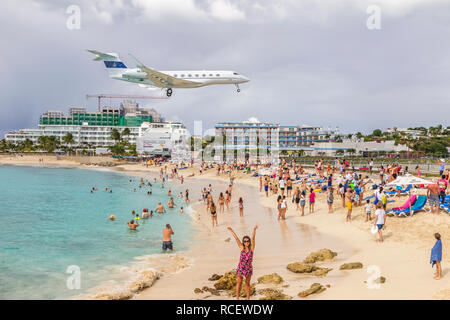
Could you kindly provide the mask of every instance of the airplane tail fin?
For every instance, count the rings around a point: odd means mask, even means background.
[[[94,50],[87,50],[87,51],[96,55],[96,57],[92,60],[97,61],[103,61],[111,77],[115,75],[120,74],[127,68],[125,64],[124,64],[116,53],[104,53]]]

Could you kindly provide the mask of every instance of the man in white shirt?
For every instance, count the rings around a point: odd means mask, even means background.
[[[379,238],[379,242],[383,242],[382,229],[385,226],[386,222],[386,215],[385,211],[381,202],[378,202],[376,208],[377,206],[377,210],[375,212],[376,219],[374,226],[376,226],[378,229]]]

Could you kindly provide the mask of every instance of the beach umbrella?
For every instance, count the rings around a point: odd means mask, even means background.
[[[414,176],[410,174],[406,174],[404,175],[399,177],[386,185],[387,187],[392,186],[419,185],[423,184],[424,185],[432,184],[433,182]]]
[[[434,182],[430,181],[414,176],[410,174],[406,174],[404,175],[399,177],[386,185],[387,187],[394,186],[423,185],[428,185],[433,183]],[[412,216],[411,213],[411,201],[409,201],[410,211],[410,216]],[[408,191],[408,196],[410,196],[412,187]]]

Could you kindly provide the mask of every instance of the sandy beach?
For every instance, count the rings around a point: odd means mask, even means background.
[[[219,227],[212,228],[210,214],[206,212],[205,205],[197,201],[200,197],[200,186],[212,185],[214,201],[219,193],[225,191],[229,180],[225,175],[217,176],[215,169],[209,169],[200,176],[197,166],[179,172],[185,177],[185,188],[191,189],[192,222],[196,227],[195,241],[189,251],[164,255],[161,260],[168,265],[159,264],[160,277],[149,287],[132,296],[131,299],[235,299],[225,292],[215,295],[208,293],[194,293],[194,288],[213,287],[213,282],[207,280],[213,274],[221,275],[236,268],[239,257],[239,249],[226,227],[231,226],[239,237],[250,235],[254,225],[258,223],[252,282],[256,284],[256,293],[251,299],[260,299],[259,289],[274,288],[295,299],[450,299],[449,262],[450,216],[442,212],[438,215],[422,211],[411,217],[404,218],[388,217],[384,231],[385,239],[383,243],[376,242],[377,236],[370,233],[372,223],[364,222],[363,206],[354,208],[351,222],[345,222],[346,209],[342,208],[341,200],[335,196],[334,213],[329,214],[324,194],[317,193],[315,213],[309,214],[307,208],[302,218],[289,198],[286,221],[277,221],[276,195],[266,196],[259,192],[259,180],[242,173],[236,175],[230,209],[218,214]],[[121,164],[107,157],[0,156],[0,164],[60,166],[84,168],[104,168],[143,177],[155,176],[160,167],[147,167],[142,164]],[[325,277],[294,273],[285,268],[289,263],[300,262],[310,253],[326,247],[338,254],[333,260],[316,263],[320,267],[333,268]],[[433,280],[434,272],[429,262],[431,248],[435,242],[433,235],[436,231],[442,235],[443,249],[443,275],[441,280]],[[285,281],[277,285],[259,284],[256,278],[273,273],[279,274]],[[319,283],[326,287],[326,291],[303,298],[298,297],[298,293],[309,288],[312,283]],[[373,274],[373,270],[378,270],[387,281],[376,288],[368,288],[369,279]],[[358,262],[363,263],[363,269],[339,270],[340,264]],[[237,201],[240,196],[244,198],[244,218],[239,217]],[[403,196],[388,205],[388,209],[405,201]],[[196,176],[187,178],[193,171]],[[112,167],[108,163],[118,164]],[[176,252],[176,234],[174,243]],[[39,158],[45,159],[40,163]]]

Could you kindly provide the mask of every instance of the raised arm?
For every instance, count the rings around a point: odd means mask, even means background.
[[[231,227],[227,227],[227,229],[231,231],[232,234],[235,239],[237,244],[241,250],[241,252],[244,248],[243,244],[241,242],[235,233],[232,229]]]
[[[253,230],[252,237],[252,246],[251,250],[254,251],[255,246],[255,242],[256,230],[258,228],[258,224],[257,226],[256,224]]]

